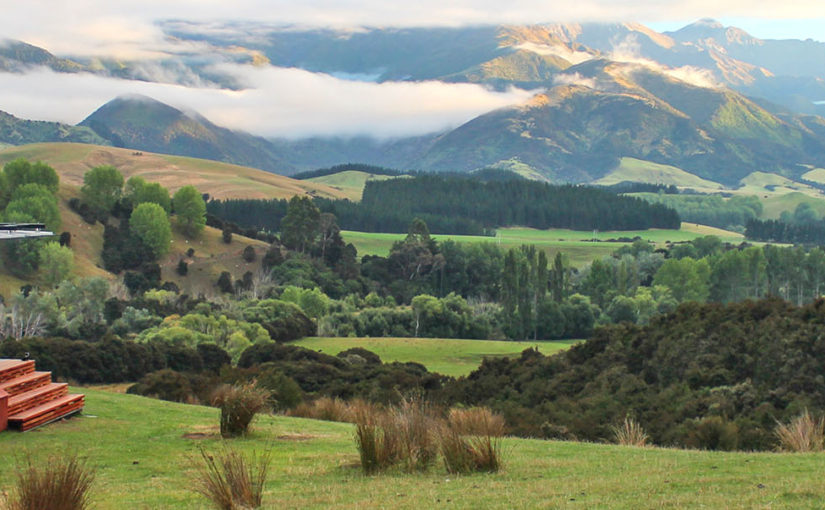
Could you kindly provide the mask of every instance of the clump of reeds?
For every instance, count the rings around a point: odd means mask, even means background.
[[[36,462],[29,454],[16,468],[16,484],[11,494],[4,497],[7,510],[83,510],[89,507],[89,494],[95,478],[95,470],[84,460],[73,454],[53,455],[41,462]]]
[[[631,417],[626,416],[621,424],[617,425],[611,427],[615,441],[618,445],[641,447],[645,446],[649,437],[640,423]]]
[[[201,461],[196,463],[193,489],[207,498],[212,505],[221,510],[238,510],[259,508],[262,506],[263,492],[271,459],[270,451],[266,451],[250,459],[246,459],[243,455],[225,445],[220,452],[212,454],[207,453],[205,449],[200,448]]]
[[[803,413],[787,424],[777,422],[775,433],[779,441],[780,449],[791,452],[817,452],[822,451],[825,446],[825,419],[821,418],[815,418],[805,409]]]

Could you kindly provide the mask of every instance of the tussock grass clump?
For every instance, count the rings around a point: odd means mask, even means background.
[[[816,419],[805,409],[803,413],[787,424],[777,422],[777,425],[774,432],[779,442],[779,446],[781,450],[791,452],[817,452],[822,451],[825,446],[825,418]]]
[[[471,408],[454,408],[450,410],[448,418],[448,425],[462,435],[487,436],[500,437],[505,435],[506,429],[505,419],[500,415],[493,412],[488,408],[484,407],[473,407]]]
[[[95,478],[95,470],[75,454],[54,455],[40,462],[34,461],[30,455],[16,467],[16,485],[10,495],[4,497],[5,502],[4,507],[10,510],[82,510],[89,507],[89,494]]]
[[[269,391],[258,387],[253,382],[239,386],[223,385],[216,389],[212,397],[212,404],[221,409],[220,427],[221,435],[226,438],[239,436],[247,433],[250,424],[256,414],[266,409],[270,395]]]
[[[444,413],[421,399],[409,399],[402,402],[399,406],[386,410],[373,406],[361,406],[355,414],[355,441],[361,460],[362,469],[367,474],[373,474],[397,465],[406,472],[425,471],[436,462],[440,451],[447,471],[451,473],[496,472],[501,468],[501,436],[503,432],[503,423],[498,423],[493,414],[487,410],[458,415],[455,427],[444,417]]]
[[[431,431],[439,425],[432,407],[422,399],[411,399],[402,401],[400,406],[393,409],[388,413],[385,425],[385,432],[397,437],[400,450],[400,459],[404,469],[409,472],[426,470],[436,459],[438,452],[438,447]]]
[[[266,451],[248,460],[243,455],[225,445],[222,450],[214,454],[207,453],[205,449],[200,448],[201,462],[196,463],[196,470],[194,480],[194,490],[207,498],[214,507],[223,510],[238,510],[259,508],[262,506],[263,490],[266,481],[271,460],[270,451]]]
[[[645,446],[649,437],[641,425],[632,417],[626,416],[621,424],[617,425],[611,427],[614,437],[615,442],[619,445],[641,447]]]
[[[490,435],[476,436],[463,436],[455,429],[446,424],[438,428],[438,443],[445,467],[449,473],[458,474],[466,474],[474,472],[498,472],[501,468],[501,439]]]
[[[353,409],[356,426],[355,439],[364,472],[370,474],[387,469],[391,466],[400,464],[403,470],[409,472],[425,470],[434,463],[438,453],[438,447],[430,430],[440,425],[431,408],[424,400],[404,400],[400,406],[387,410],[365,403]]]
[[[389,425],[390,419],[386,412],[365,407],[360,409],[356,417],[355,441],[360,457],[362,470],[367,474],[373,474],[388,468],[397,462],[400,456],[400,439],[394,428]]]

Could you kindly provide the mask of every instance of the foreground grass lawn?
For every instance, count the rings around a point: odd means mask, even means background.
[[[264,507],[281,509],[330,508],[359,509],[440,507],[458,509],[501,508],[821,508],[825,497],[823,454],[722,453],[622,447],[606,445],[515,439],[504,440],[505,470],[493,475],[451,476],[438,464],[423,474],[389,473],[368,478],[360,473],[350,425],[281,417],[265,416],[255,422],[254,431],[249,438],[231,441],[233,446],[247,452],[271,447],[274,458],[264,496]],[[216,438],[218,413],[215,409],[162,402],[141,397],[88,390],[85,415],[28,433],[0,432],[0,490],[8,490],[12,484],[14,459],[26,450],[37,458],[68,449],[80,450],[98,470],[92,498],[94,509],[208,508],[201,496],[191,492],[191,458],[198,454],[198,447],[217,449],[221,441]]]
[[[364,348],[379,355],[383,361],[416,362],[421,364],[431,371],[456,377],[468,374],[480,365],[484,357],[516,356],[527,348],[537,347],[543,354],[548,355],[569,347],[580,340],[524,342],[477,340],[434,339],[430,338],[345,338],[311,337],[292,342],[296,345],[333,355],[345,350],[356,347]]]

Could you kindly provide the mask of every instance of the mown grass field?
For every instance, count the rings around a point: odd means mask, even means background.
[[[711,227],[683,222],[681,230],[668,230],[656,229],[636,231],[577,231],[560,229],[540,230],[525,228],[506,228],[498,229],[496,237],[453,235],[433,235],[434,240],[443,241],[449,239],[463,243],[472,243],[485,242],[498,244],[505,249],[531,244],[545,250],[552,259],[558,251],[567,255],[574,266],[580,266],[600,257],[609,255],[620,247],[631,243],[623,242],[606,242],[611,239],[640,237],[655,243],[687,241],[706,235],[717,235],[725,241],[740,242],[745,238],[740,234]],[[342,231],[344,241],[354,243],[359,255],[376,255],[387,256],[393,243],[404,239],[405,234],[372,233],[352,231]]]
[[[350,170],[324,176],[307,179],[307,181],[325,185],[340,191],[344,196],[352,201],[361,201],[364,188],[367,182],[373,180],[385,180],[398,178],[393,176],[373,174],[367,172]]]
[[[310,349],[334,355],[344,350],[356,347],[364,348],[380,356],[383,362],[418,362],[431,371],[456,377],[466,375],[479,366],[484,357],[516,356],[527,348],[537,347],[544,354],[551,354],[567,348],[579,340],[525,342],[415,338],[344,338],[312,337],[295,341],[294,344]]]
[[[503,442],[504,469],[501,473],[464,476],[448,475],[440,464],[421,474],[389,473],[368,477],[360,472],[351,425],[265,415],[254,422],[251,436],[231,441],[231,446],[247,453],[271,448],[273,460],[264,496],[264,508],[301,509],[449,508],[453,509],[578,508],[644,509],[658,508],[821,508],[825,495],[822,454],[724,453],[505,438]],[[92,494],[93,509],[208,509],[202,497],[191,491],[192,464],[200,446],[211,452],[219,447],[217,410],[95,390],[83,390],[88,396],[84,415],[27,433],[0,432],[0,490],[10,490],[15,475],[11,466],[27,451],[36,459],[46,459],[49,454],[73,450],[81,452],[98,471]]]

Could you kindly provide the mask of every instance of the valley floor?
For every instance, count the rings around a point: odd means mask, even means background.
[[[357,509],[387,508],[663,508],[821,508],[825,495],[822,454],[724,453],[517,439],[504,440],[505,469],[494,475],[451,476],[439,464],[424,474],[390,473],[369,477],[360,473],[351,425],[266,415],[257,420],[249,437],[232,441],[232,446],[246,452],[271,448],[273,459],[264,499],[264,508],[331,508]],[[138,397],[84,389],[88,401],[84,415],[27,433],[0,432],[0,458],[5,469],[27,452],[38,459],[69,450],[80,451],[98,471],[92,497],[94,509],[206,508],[205,499],[190,491],[192,468],[201,446],[211,452],[221,445],[217,437],[218,411],[207,407],[181,405]],[[10,489],[14,476],[13,470],[1,469],[0,491]]]

